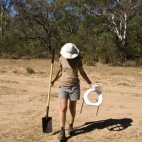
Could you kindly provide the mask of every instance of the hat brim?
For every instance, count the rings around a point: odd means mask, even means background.
[[[76,58],[79,54],[80,53],[69,54],[62,51],[62,52],[59,53],[63,56],[63,57],[67,59],[71,59]]]
[[[75,58],[79,55],[79,51],[77,47],[74,45],[74,52],[72,54],[68,53],[63,49],[67,47],[63,46],[60,52],[60,53],[63,57],[67,59],[71,59]]]

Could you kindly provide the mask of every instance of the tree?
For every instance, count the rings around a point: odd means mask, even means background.
[[[141,41],[142,37],[142,13],[138,14],[131,20],[133,21],[130,21],[128,28],[128,34],[129,38],[127,40],[128,52],[129,59],[133,59],[137,60],[137,59],[142,57],[141,54],[142,56],[142,39]]]
[[[120,49],[124,54],[123,59],[126,59],[127,57],[127,52],[126,48],[127,42],[127,29],[129,21],[131,21],[133,17],[135,17],[138,13],[142,11],[142,4],[141,0],[108,0],[106,1],[83,1],[83,5],[85,6],[88,11],[88,13],[96,17],[96,16],[102,18],[107,22],[103,23],[102,23],[105,27],[109,29],[116,34],[121,44]]]
[[[5,8],[7,1],[3,0],[1,1],[0,2],[0,15],[1,13],[0,18],[1,23],[0,26],[0,36],[2,40],[3,36],[3,16]]]
[[[6,20],[9,16],[10,10],[12,6],[12,0],[0,0],[0,34],[1,40],[3,38],[4,34],[5,18]]]
[[[14,18],[16,22],[15,23],[15,35],[21,39],[24,40],[32,39],[35,40],[40,40],[40,41],[44,47],[49,49],[49,51],[51,51],[51,47],[52,33],[53,32],[55,23],[52,16],[52,11],[53,13],[52,7],[50,7],[50,4],[46,1],[39,0],[37,1],[28,0],[26,1],[21,1],[15,4],[14,7],[17,13]]]

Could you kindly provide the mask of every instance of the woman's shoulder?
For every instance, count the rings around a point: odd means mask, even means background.
[[[60,55],[59,60],[64,60],[65,59],[62,55],[61,57]]]
[[[59,60],[68,60],[62,56],[61,57],[60,55]]]
[[[67,59],[62,56],[59,57],[59,62],[62,63],[68,62],[67,61]]]
[[[74,57],[74,62],[78,64],[80,66],[84,65],[82,63],[82,57],[80,55],[78,56],[75,58]]]
[[[78,55],[75,59],[76,60],[80,60],[78,61],[82,60],[82,56]]]

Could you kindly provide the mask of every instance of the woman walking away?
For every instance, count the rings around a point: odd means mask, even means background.
[[[58,94],[59,94],[60,110],[60,133],[58,138],[59,140],[63,140],[66,138],[65,133],[66,111],[67,113],[68,101],[69,103],[69,108],[70,114],[68,130],[68,134],[71,135],[73,134],[73,126],[76,113],[76,104],[78,99],[79,101],[80,97],[80,82],[78,76],[78,71],[79,71],[81,75],[86,81],[89,85],[90,89],[91,88],[93,84],[92,83],[85,72],[83,68],[83,66],[81,58],[79,54],[79,51],[75,44],[69,43],[67,43],[62,47],[60,52],[61,56],[59,59],[59,70],[56,76],[51,83],[51,86],[53,86],[55,81],[59,79],[60,77],[60,84]]]

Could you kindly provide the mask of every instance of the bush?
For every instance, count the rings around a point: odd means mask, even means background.
[[[136,66],[142,67],[142,58],[138,58],[135,62],[136,62]]]
[[[88,66],[95,66],[94,56],[89,56],[88,54],[84,56],[82,61],[84,65],[85,64]]]
[[[36,72],[32,69],[33,68],[28,67],[26,69],[27,73],[32,74]]]
[[[96,42],[97,46],[96,44],[95,55],[95,60],[97,60],[103,64],[110,64],[115,65],[119,62],[121,62],[121,52],[120,52],[117,44],[117,40],[115,38],[113,41],[114,35],[111,35],[110,33],[110,35],[106,33],[102,34],[101,36]]]

